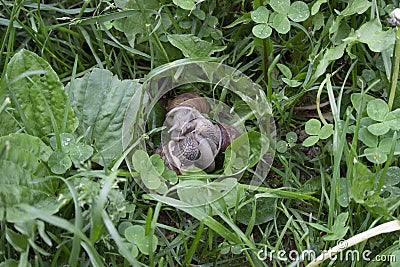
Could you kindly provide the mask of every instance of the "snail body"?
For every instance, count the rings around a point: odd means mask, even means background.
[[[210,111],[210,106],[206,99],[194,93],[185,93],[174,99],[167,108],[168,111],[166,120],[167,132],[167,137],[168,141],[161,147],[154,152],[160,154],[165,161],[165,165],[172,170],[180,174],[191,168],[196,167],[210,173],[215,170],[217,163],[223,159],[223,153],[232,141],[239,136],[238,132],[233,126],[221,123],[213,123],[203,115]]]

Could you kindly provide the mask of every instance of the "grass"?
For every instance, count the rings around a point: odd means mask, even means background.
[[[64,185],[62,194],[71,196],[57,212],[49,213],[32,204],[21,204],[21,221],[7,221],[7,204],[5,193],[0,190],[1,224],[0,255],[1,266],[57,266],[67,264],[71,266],[281,266],[316,266],[314,262],[301,253],[312,250],[317,256],[330,249],[340,253],[348,248],[361,254],[369,249],[371,259],[388,255],[388,260],[381,262],[362,259],[358,261],[339,259],[330,264],[341,266],[387,266],[390,261],[400,261],[399,222],[399,180],[392,173],[399,168],[397,129],[376,139],[392,138],[393,144],[387,153],[387,161],[381,164],[368,161],[364,155],[363,131],[367,107],[366,99],[361,100],[359,112],[354,102],[346,99],[347,95],[366,94],[387,101],[390,111],[399,109],[398,88],[399,41],[395,39],[398,30],[385,21],[395,5],[376,0],[368,7],[339,18],[335,10],[344,11],[348,6],[345,1],[305,1],[310,9],[320,3],[320,10],[303,22],[291,22],[290,33],[280,34],[274,30],[271,36],[264,40],[253,37],[250,12],[262,5],[262,1],[199,1],[192,11],[177,7],[177,1],[130,1],[128,8],[120,1],[76,1],[66,0],[55,3],[0,0],[0,71],[0,115],[22,114],[10,117],[22,124],[16,131],[34,134],[13,92],[8,96],[7,64],[21,48],[34,52],[50,64],[64,85],[74,88],[78,79],[98,68],[108,70],[121,79],[146,81],[153,70],[167,63],[185,58],[180,48],[173,46],[166,37],[171,34],[193,35],[216,46],[227,46],[224,51],[209,54],[202,59],[224,63],[241,71],[258,84],[272,105],[278,140],[284,140],[287,132],[295,132],[299,139],[293,144],[288,144],[286,152],[276,152],[274,163],[265,181],[258,187],[247,185],[254,168],[249,168],[229,199],[221,199],[209,205],[197,207],[178,207],[174,201],[156,201],[135,182],[124,160],[129,152],[119,154],[107,168],[90,159],[73,166],[60,175],[50,174],[40,180],[56,180]],[[363,25],[377,17],[378,12],[383,34],[394,33],[393,46],[372,52],[368,41],[350,40],[342,51],[334,50]],[[332,137],[320,140],[314,146],[304,147],[301,142],[307,137],[303,126],[312,117],[334,125]],[[195,86],[205,96],[222,100],[242,114],[250,114],[238,96],[218,87]],[[66,128],[68,113],[59,124],[51,117],[59,150],[62,146],[59,131]],[[153,147],[157,128],[135,140],[136,145],[146,140]],[[340,38],[330,31],[330,17],[340,25]],[[248,130],[258,130],[257,121],[250,116],[245,125]],[[8,145],[0,143],[0,161],[8,157]],[[2,135],[7,136],[8,121],[0,121]],[[179,88],[168,94],[167,98],[192,88]],[[368,80],[362,70],[370,70],[376,75]],[[290,258],[290,251],[300,254],[297,259]],[[288,80],[300,82],[298,86],[290,86]],[[130,227],[135,230],[131,237],[125,230]],[[76,136],[80,143],[84,144],[85,136]],[[322,266],[330,266],[329,259],[323,262],[320,257]],[[278,64],[286,66],[291,73],[286,73]],[[194,43],[189,52],[197,52]],[[68,101],[66,111],[74,104]],[[346,240],[346,248],[339,246]],[[392,190],[380,193],[383,188]],[[90,143],[95,150],[97,144]]]

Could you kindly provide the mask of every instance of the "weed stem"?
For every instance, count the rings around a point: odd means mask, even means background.
[[[391,86],[390,94],[389,96],[388,103],[389,111],[393,110],[392,109],[395,96],[396,92],[398,77],[399,73],[400,57],[400,29],[398,26],[397,28],[397,32],[395,44],[395,48],[394,63],[392,75]]]

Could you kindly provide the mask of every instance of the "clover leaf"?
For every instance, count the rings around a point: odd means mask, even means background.
[[[303,142],[303,146],[308,147],[312,146],[317,143],[320,139],[326,139],[330,137],[333,133],[333,125],[331,124],[327,124],[321,127],[321,123],[319,120],[315,119],[311,119],[306,123],[305,128],[305,132],[310,136],[306,138]]]
[[[271,35],[272,31],[272,27],[279,33],[284,34],[288,33],[291,25],[290,20],[294,22],[301,22],[306,20],[310,16],[310,12],[308,7],[306,3],[299,1],[295,1],[292,5],[289,0],[271,0],[269,3],[274,12],[272,13],[264,6],[260,6],[255,10],[251,12],[251,19],[257,24],[253,27],[252,31],[255,36],[262,39],[266,39]]]
[[[125,236],[128,241],[139,249],[142,254],[148,255],[156,250],[158,242],[157,236],[153,235],[147,235],[146,236],[144,227],[139,225],[133,225],[125,229]]]

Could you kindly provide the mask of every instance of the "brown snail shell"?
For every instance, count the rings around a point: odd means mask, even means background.
[[[195,93],[194,93],[188,92],[190,93],[184,93],[178,96],[172,100],[166,108],[167,112],[178,106],[184,106],[191,107],[196,109],[200,112],[202,113],[206,113],[210,112],[210,106],[206,99]]]
[[[196,167],[209,172],[214,171],[216,167],[221,167],[223,163],[225,150],[240,134],[234,127],[225,123],[213,123],[202,115],[210,112],[210,105],[205,99],[194,93],[185,93],[172,100],[170,104],[167,108],[168,112],[167,114],[166,123],[170,128],[167,127],[170,138],[168,142],[154,152],[160,155],[165,161],[165,166],[179,174],[181,174],[191,167]]]

